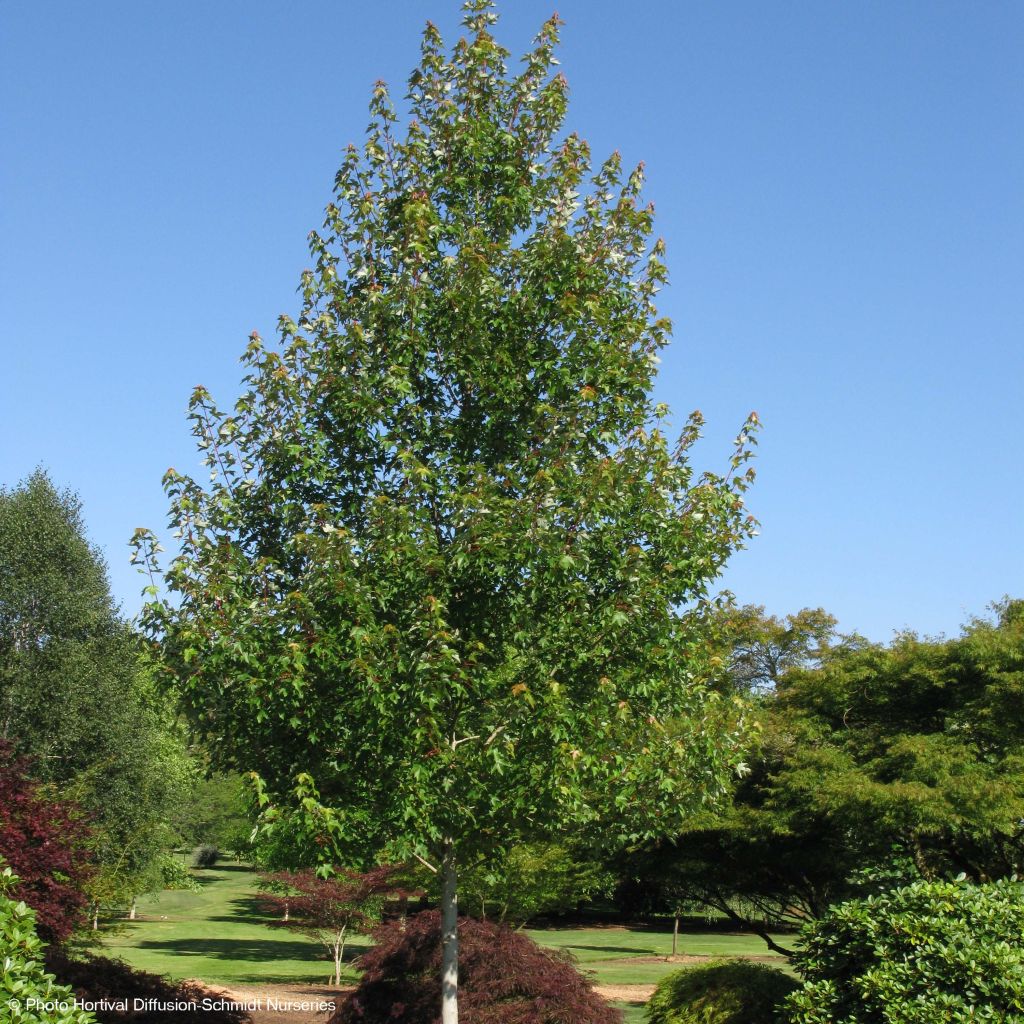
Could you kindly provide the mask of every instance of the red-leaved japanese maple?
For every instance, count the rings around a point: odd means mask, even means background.
[[[367,932],[380,921],[382,908],[388,895],[396,892],[395,868],[384,866],[362,873],[336,867],[330,877],[322,878],[311,870],[270,873],[261,876],[266,894],[261,898],[264,905],[281,916],[280,924],[299,931],[325,946],[334,964],[334,984],[340,986],[342,963],[345,945],[352,932]]]
[[[459,1024],[620,1024],[621,1013],[598,996],[567,954],[542,948],[526,935],[500,923],[464,918],[459,920]],[[374,930],[375,946],[357,960],[363,979],[328,1024],[439,1024],[441,1004],[441,919],[439,911],[425,911],[401,921],[388,921]]]
[[[88,900],[84,890],[91,873],[88,845],[90,830],[82,812],[73,804],[50,798],[30,776],[30,761],[14,755],[10,742],[0,739],[0,859],[10,865],[20,881],[12,894],[36,910],[38,935],[46,942],[62,943],[82,920]]]

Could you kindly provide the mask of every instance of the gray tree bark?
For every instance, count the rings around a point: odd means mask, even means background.
[[[441,923],[442,945],[442,1024],[458,1024],[458,956],[457,871],[453,844],[449,839],[445,844],[441,868],[442,874]]]

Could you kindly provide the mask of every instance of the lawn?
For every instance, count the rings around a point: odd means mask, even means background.
[[[195,873],[203,886],[200,892],[166,892],[139,900],[139,920],[117,923],[103,936],[101,952],[120,957],[135,967],[177,979],[198,978],[214,984],[238,984],[326,982],[330,967],[319,946],[295,932],[284,929],[261,910],[256,897],[256,876],[246,867],[225,865]],[[529,929],[528,934],[543,945],[563,949],[574,955],[599,984],[652,984],[679,966],[658,958],[668,956],[672,944],[669,930],[615,927]],[[766,947],[757,937],[716,932],[682,933],[678,950],[683,954],[732,956],[763,955]],[[348,961],[366,949],[366,940],[356,937],[345,950]],[[625,1011],[627,1024],[643,1020],[639,1007],[618,1003]],[[356,981],[356,972],[349,967],[348,981]]]
[[[576,957],[582,967],[592,973],[597,984],[655,984],[666,974],[679,969],[679,965],[659,958],[668,957],[671,951],[671,934],[668,928],[662,931],[644,928],[604,927],[588,928],[528,930],[528,934],[543,945],[565,949]],[[764,956],[769,952],[762,940],[755,936],[722,932],[700,932],[696,933],[681,933],[678,948],[680,955],[721,956],[725,957]],[[781,967],[786,961],[779,956],[778,963]]]
[[[325,982],[331,967],[321,947],[298,933],[280,926],[257,906],[254,872],[244,867],[227,865],[196,872],[202,891],[166,891],[155,897],[140,898],[138,905],[139,921],[118,923],[115,931],[103,937],[101,952],[108,952],[143,970],[166,975],[178,980],[188,977],[199,978],[214,983],[258,984],[262,982]],[[366,949],[366,941],[357,936],[346,951],[346,961]],[[357,975],[352,970],[349,977],[354,981]]]

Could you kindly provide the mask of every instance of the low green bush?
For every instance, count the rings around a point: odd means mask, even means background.
[[[0,871],[0,1019],[7,1024],[95,1024],[94,1018],[87,1012],[76,1009],[72,989],[57,984],[53,976],[47,973],[43,964],[44,944],[36,932],[35,913],[22,901],[15,902],[8,894],[18,880],[9,866]]]
[[[214,867],[220,858],[221,854],[219,849],[215,846],[206,844],[198,846],[193,850],[192,859],[192,866],[196,868],[210,868]]]
[[[778,1008],[785,998],[798,985],[793,979],[778,969],[744,960],[715,960],[697,967],[685,968],[662,979],[647,1006],[646,1013],[649,1024],[781,1024],[785,1020]]]
[[[160,871],[163,890],[173,890],[200,891],[202,887],[186,866],[172,855],[167,855],[160,861]]]
[[[1002,881],[983,885],[954,882],[920,882],[873,897],[843,903],[806,928],[795,964],[806,983],[786,1001],[792,1024],[949,1024],[995,1022],[1002,1024],[1024,1024],[1024,883]]]

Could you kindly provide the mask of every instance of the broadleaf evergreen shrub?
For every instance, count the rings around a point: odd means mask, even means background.
[[[949,1024],[990,1022],[1024,1024],[1024,884],[1007,880],[981,885],[956,882],[920,882],[872,897],[843,903],[804,930],[801,951],[794,961],[806,983],[786,1001],[793,1024],[889,1024]]]
[[[796,981],[776,968],[744,960],[715,960],[696,967],[685,968],[662,979],[646,1008],[647,1020],[652,1024],[782,1024],[786,1019],[779,1008],[787,995],[797,987]]]
[[[96,1024],[90,1013],[75,1008],[74,995],[70,989],[57,983],[53,975],[46,972],[43,961],[44,944],[37,934],[35,912],[21,900],[15,901],[8,894],[19,880],[8,865],[0,874],[0,1019],[7,1024]],[[53,1009],[43,1008],[38,1004],[45,1004]]]

